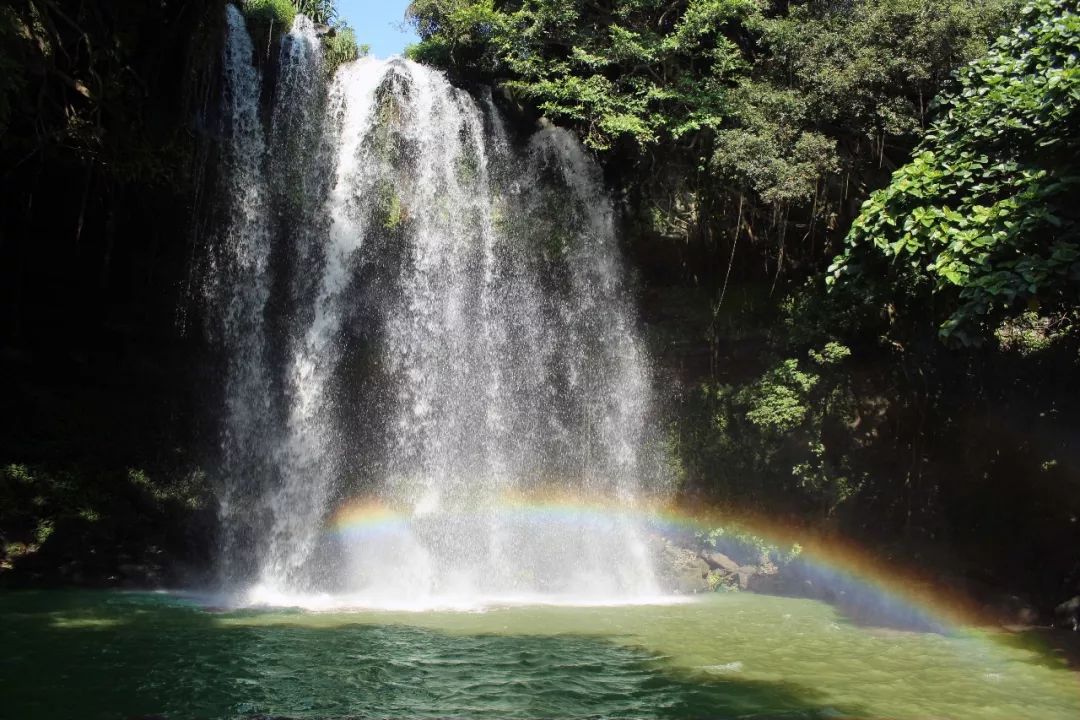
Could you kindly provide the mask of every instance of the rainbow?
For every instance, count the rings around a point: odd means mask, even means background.
[[[793,565],[799,577],[825,593],[853,618],[954,635],[972,627],[989,624],[990,618],[969,599],[942,586],[930,576],[884,558],[850,542],[821,536],[789,524],[725,512],[701,512],[670,504],[642,503],[626,506],[601,498],[549,492],[545,493],[510,493],[503,496],[490,511],[511,520],[559,525],[610,527],[613,522],[628,522],[665,537],[681,537],[720,530],[727,534],[749,534],[771,546],[799,553]],[[407,530],[411,514],[370,498],[355,498],[344,503],[328,518],[326,533],[357,542]]]

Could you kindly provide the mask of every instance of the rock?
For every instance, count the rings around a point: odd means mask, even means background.
[[[1070,628],[1075,632],[1080,631],[1080,594],[1062,603],[1055,608],[1056,626],[1064,628]]]
[[[758,574],[758,570],[757,566],[746,565],[738,568],[737,572],[740,589],[745,590],[749,588],[751,579]]]
[[[753,575],[748,578],[746,589],[755,593],[775,595],[786,595],[791,594],[792,589],[788,580],[778,573],[774,572],[770,573],[758,573]]]
[[[1023,607],[1017,611],[1017,620],[1021,626],[1029,626],[1037,624],[1039,620],[1039,613],[1035,608],[1029,607]]]
[[[710,589],[708,577],[710,569],[708,563],[691,550],[675,546],[665,539],[658,539],[654,541],[652,549],[658,580],[664,591],[680,594],[687,594],[705,592]]]
[[[712,570],[720,570],[730,574],[738,573],[740,565],[723,553],[711,551],[701,551],[700,556],[709,566]]]
[[[1039,620],[1039,611],[1030,603],[1017,595],[1001,596],[984,608],[988,616],[995,618],[997,622],[1006,627],[1013,627],[1022,628],[1037,624]]]

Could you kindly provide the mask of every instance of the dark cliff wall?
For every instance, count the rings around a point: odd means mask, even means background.
[[[0,462],[2,466],[0,527],[3,561],[10,566],[27,545],[55,555],[46,564],[73,563],[68,573],[85,578],[116,576],[115,565],[87,555],[121,545],[133,577],[153,564],[146,548],[168,545],[160,554],[200,554],[186,530],[176,528],[203,504],[204,489],[198,486],[200,456],[213,441],[202,406],[214,384],[200,358],[205,354],[193,268],[210,223],[214,185],[215,113],[223,14],[221,0],[89,3],[54,0],[15,0],[0,10],[0,246]]]

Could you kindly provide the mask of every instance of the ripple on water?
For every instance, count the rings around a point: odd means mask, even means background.
[[[1047,658],[975,635],[944,636],[867,630],[846,622],[830,608],[815,602],[745,595],[717,596],[675,607],[495,607],[481,613],[234,611],[209,613],[183,598],[117,593],[0,594],[0,694],[11,717],[56,718],[109,718],[158,714],[173,718],[239,718],[263,715],[303,718],[385,717],[566,718],[830,717],[1067,718],[1080,718],[1080,684],[1072,674],[1049,667]]]

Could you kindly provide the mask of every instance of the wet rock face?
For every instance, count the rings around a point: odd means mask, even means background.
[[[762,558],[760,564],[740,564],[725,554],[716,551],[702,550],[698,556],[708,564],[712,581],[710,586],[714,589],[724,587],[770,594],[781,594],[788,588],[779,570],[766,556]]]
[[[1075,632],[1080,630],[1080,594],[1058,605],[1055,610],[1056,623],[1058,627],[1070,629]]]
[[[673,544],[665,538],[654,538],[650,549],[652,553],[657,582],[662,592],[678,594],[691,594],[711,591],[709,576],[711,569],[709,563],[693,551]]]
[[[784,594],[791,589],[789,579],[784,577],[778,568],[765,557],[760,564],[740,564],[725,554],[717,551],[693,549],[681,546],[666,538],[654,537],[650,546],[660,591],[678,594],[683,594],[718,591],[741,590],[771,594]]]
[[[737,574],[740,589],[746,590],[750,588],[751,581],[758,573],[759,568],[756,566],[746,565],[739,568],[736,574]]]
[[[725,554],[719,552],[706,550],[701,552],[700,556],[709,566],[713,570],[729,574],[738,572],[740,565]]]

